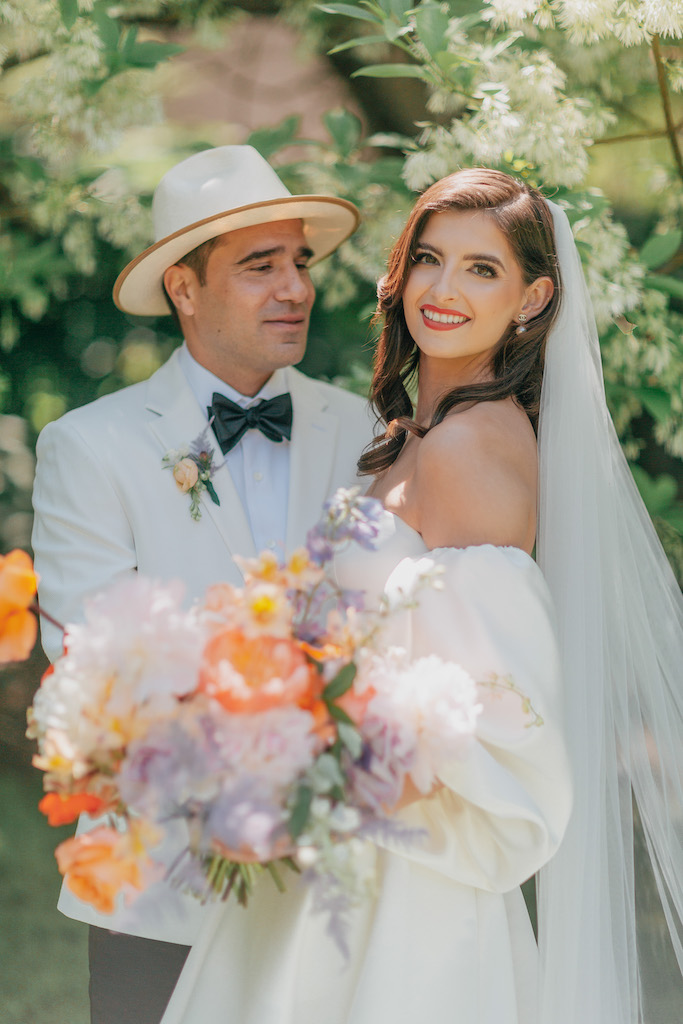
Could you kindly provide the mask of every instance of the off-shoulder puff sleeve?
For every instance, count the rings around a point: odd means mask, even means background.
[[[379,844],[464,884],[502,893],[522,883],[553,855],[563,835],[571,808],[571,784],[561,720],[561,683],[552,604],[543,576],[533,560],[521,550],[486,545],[461,549],[437,549],[420,558],[404,558],[389,576],[384,590],[392,599],[418,571],[435,564],[442,567],[443,589],[427,588],[419,592],[419,604],[392,621],[391,632],[415,659],[432,654],[459,663],[476,681],[488,681],[492,676],[509,677],[542,718],[542,724],[531,724],[531,717],[522,713],[522,701],[510,694],[500,699],[491,688],[481,687],[483,710],[478,720],[476,741],[463,759],[454,758],[438,773],[443,788],[398,812],[401,822],[426,830],[426,841],[401,848],[390,840]]]

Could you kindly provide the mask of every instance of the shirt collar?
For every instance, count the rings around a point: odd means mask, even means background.
[[[179,354],[181,368],[188,384],[203,412],[211,405],[214,392],[222,394],[244,408],[248,408],[263,399],[269,399],[288,391],[289,387],[286,368],[278,368],[255,396],[244,396],[196,361],[189,351],[184,341]]]

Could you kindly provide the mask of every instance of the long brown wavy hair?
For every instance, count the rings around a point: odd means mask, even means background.
[[[385,320],[375,355],[371,398],[379,419],[387,429],[369,445],[358,461],[360,474],[377,474],[390,466],[401,451],[409,431],[422,437],[457,406],[514,397],[537,428],[546,339],[560,303],[560,286],[551,212],[541,193],[524,182],[498,171],[477,167],[456,172],[431,185],[417,201],[402,232],[389,257],[387,273],[378,286],[377,318]],[[494,348],[490,366],[493,379],[452,389],[441,399],[427,428],[413,420],[413,406],[406,387],[418,370],[420,352],[408,330],[403,309],[403,294],[421,234],[431,214],[450,210],[463,211],[487,211],[509,243],[527,286],[543,275],[552,279],[555,291],[545,308],[526,325],[526,330],[518,335],[512,323]]]

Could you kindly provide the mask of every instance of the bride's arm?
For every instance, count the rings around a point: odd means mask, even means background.
[[[465,758],[454,758],[439,771],[439,789],[415,801],[407,790],[396,815],[403,823],[426,830],[427,841],[403,847],[390,841],[379,844],[463,883],[495,891],[507,891],[527,878],[552,856],[563,834],[571,807],[571,785],[562,728],[560,675],[551,602],[542,575],[530,557],[517,549],[487,545],[434,551],[428,556],[442,567],[444,588],[421,590],[417,607],[405,613],[405,620],[395,623],[396,634],[408,638],[410,654],[414,659],[432,655],[459,663],[477,682],[509,678],[544,722],[535,726],[533,716],[525,714],[523,698],[485,685],[480,689],[484,712],[479,716],[475,743]],[[413,558],[402,561],[386,583],[390,598],[414,573]]]

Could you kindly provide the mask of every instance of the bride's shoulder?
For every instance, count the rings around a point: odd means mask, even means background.
[[[419,446],[415,480],[421,532],[429,546],[462,546],[484,544],[519,547],[532,550],[537,482],[537,452],[534,432],[525,413],[510,400],[499,402],[482,402],[462,411],[454,411],[424,437]]]

